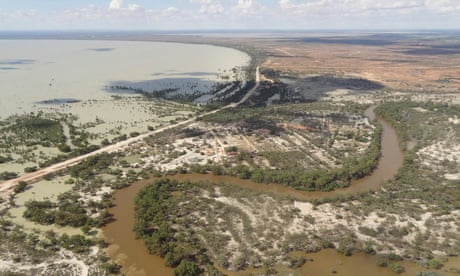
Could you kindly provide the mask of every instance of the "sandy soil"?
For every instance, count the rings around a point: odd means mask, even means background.
[[[15,262],[12,260],[8,260],[0,259],[0,271],[3,270],[12,271],[22,273],[27,273],[31,271],[35,271],[39,275],[50,275],[48,274],[56,275],[56,273],[64,273],[60,275],[79,276],[90,276],[89,270],[95,268],[92,268],[88,265],[80,258],[71,252],[66,250],[61,250],[59,253],[59,257],[53,260],[38,264],[22,264]]]
[[[417,153],[423,164],[427,167],[445,173],[444,177],[449,180],[460,180],[460,166],[458,166],[458,162],[460,162],[460,144],[458,144],[453,140],[449,141],[442,141],[420,149]],[[446,169],[446,162],[450,162],[452,165],[450,169]]]

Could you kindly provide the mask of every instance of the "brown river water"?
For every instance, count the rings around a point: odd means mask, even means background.
[[[172,275],[172,268],[165,267],[163,258],[153,255],[149,255],[142,240],[136,238],[132,230],[134,222],[134,199],[139,190],[153,180],[151,179],[137,182],[129,187],[116,192],[114,196],[115,207],[110,210],[116,220],[104,227],[103,231],[106,241],[111,244],[108,249],[108,255],[122,265],[122,271],[127,275]],[[284,186],[268,184],[260,184],[231,177],[195,174],[187,174],[172,176],[176,179],[187,179],[192,181],[203,180],[219,183],[230,183],[234,185],[257,190],[272,194],[291,197],[300,200],[309,200],[340,195],[351,194],[378,189],[384,182],[395,176],[403,161],[403,156],[395,130],[384,120],[377,118],[383,127],[382,148],[381,147],[382,156],[377,167],[371,175],[351,183],[350,187],[329,192],[303,192]],[[312,254],[304,254],[315,261],[308,262],[301,268],[295,271],[295,275],[330,275],[334,269],[341,275],[365,276],[372,275],[398,275],[377,266],[377,261],[375,257],[362,254],[356,254],[351,257],[346,257],[339,254],[334,250],[325,250]],[[413,275],[422,268],[417,265],[409,262],[402,263],[406,268],[406,273],[399,275]],[[370,107],[365,114],[372,120],[376,118],[373,112],[374,107]],[[252,271],[247,271],[240,273],[227,273],[231,275],[244,275]],[[277,268],[284,275],[283,268]],[[458,257],[455,262],[460,263]]]

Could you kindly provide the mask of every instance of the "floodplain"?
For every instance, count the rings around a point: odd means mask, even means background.
[[[244,85],[227,97],[204,97],[191,93],[207,103],[187,98],[168,97],[170,90],[154,93],[156,108],[172,107],[178,118],[166,117],[162,125],[171,127],[137,140],[118,151],[103,153],[46,176],[43,182],[18,184],[3,202],[2,235],[6,252],[17,252],[2,256],[1,270],[31,274],[31,262],[42,264],[33,273],[43,274],[54,265],[63,265],[62,254],[69,254],[68,274],[101,275],[123,273],[130,275],[174,274],[181,275],[361,275],[459,275],[460,224],[458,147],[460,88],[456,78],[460,53],[456,52],[457,35],[448,32],[395,34],[284,33],[250,38],[236,35],[223,39],[218,35],[134,37],[138,40],[202,43],[231,47],[247,52],[251,57],[246,73]],[[73,190],[55,198],[51,195],[24,203],[36,187],[59,179]],[[150,104],[152,99],[138,86],[138,95],[117,95],[114,101],[132,101],[132,107]],[[101,135],[91,141],[115,143],[108,128],[99,126]],[[56,230],[65,225],[74,225],[77,234],[65,235]],[[27,205],[24,215],[29,221],[25,224],[17,219],[22,204]],[[34,223],[58,228],[52,231],[32,230]],[[54,132],[53,118],[45,117],[40,120]],[[131,85],[115,84],[114,88],[133,93]],[[31,249],[43,250],[45,259],[29,254]],[[19,247],[11,244],[18,236],[28,237]],[[385,171],[383,160],[389,156],[394,167]],[[115,34],[110,39],[134,39],[128,34]],[[80,215],[65,221],[62,215],[72,211]],[[14,123],[3,123],[2,130],[14,128]],[[98,126],[80,125],[81,132]],[[12,159],[5,155],[3,163],[12,165]],[[388,131],[392,131],[392,143],[388,146]],[[145,127],[160,128],[150,121]],[[129,117],[140,116],[135,108]],[[390,156],[389,147],[397,153]]]

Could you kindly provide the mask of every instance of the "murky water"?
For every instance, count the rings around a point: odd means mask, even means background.
[[[62,227],[55,225],[40,225],[24,218],[23,214],[26,209],[25,203],[31,200],[43,201],[47,199],[53,202],[58,202],[57,197],[61,194],[72,190],[72,185],[64,183],[70,177],[66,176],[63,177],[57,177],[49,181],[45,180],[41,180],[33,185],[29,185],[25,191],[16,195],[15,198],[15,206],[9,209],[8,213],[11,217],[13,223],[24,226],[27,229],[37,229],[43,232],[50,230],[60,234],[66,233],[67,235],[81,234],[81,229],[68,226]]]
[[[111,99],[108,89],[111,85],[124,85],[136,88],[141,88],[149,91],[160,89],[196,85],[196,89],[204,89],[223,77],[233,78],[232,68],[248,65],[249,56],[245,53],[233,49],[206,45],[197,45],[155,42],[105,41],[37,40],[0,40],[0,120],[13,114],[36,111],[40,105],[38,102],[56,99],[67,99],[86,100],[91,99],[102,100]],[[72,103],[67,105],[73,113],[72,106],[83,108],[81,104]],[[86,110],[82,110],[80,114],[85,114]],[[41,105],[47,108],[51,105]]]
[[[115,207],[111,208],[110,212],[115,215],[116,220],[104,227],[103,232],[107,242],[111,244],[108,249],[108,255],[122,265],[123,271],[126,275],[140,276],[161,275],[172,275],[172,268],[165,267],[163,259],[158,256],[148,254],[147,249],[142,239],[136,239],[134,232],[132,229],[134,224],[134,200],[139,190],[152,180],[147,180],[138,182],[127,188],[117,191],[114,196]]]
[[[153,180],[139,182],[115,193],[115,206],[111,211],[117,220],[103,228],[104,236],[112,245],[109,251],[110,257],[119,261],[123,266],[123,271],[129,275],[172,275],[172,270],[164,266],[164,261],[157,256],[149,255],[146,250],[145,246],[141,240],[136,240],[132,229],[134,221],[134,204],[133,200],[140,188]],[[392,178],[397,172],[403,161],[403,154],[400,149],[398,138],[394,129],[384,120],[378,119],[383,126],[382,153],[378,168],[369,176],[353,182],[350,187],[330,192],[307,192],[299,191],[289,187],[271,184],[261,184],[226,176],[220,176],[196,174],[187,174],[171,176],[177,180],[208,181],[218,183],[226,183],[252,189],[271,194],[291,197],[300,200],[311,200],[317,198],[331,197],[343,194],[351,194],[376,189],[382,185],[384,181]],[[300,270],[301,275],[329,275],[334,264],[329,262],[332,253],[337,259],[336,264],[341,272],[340,275],[396,275],[376,266],[374,262],[369,262],[366,255],[358,255],[345,259],[349,262],[342,261],[343,256],[330,250],[316,253],[316,263],[309,263]],[[370,120],[376,118],[373,112],[374,106],[365,111]]]
[[[313,261],[307,261],[303,267],[296,271],[297,275],[310,276],[326,275],[357,276],[368,276],[372,275],[385,276],[394,276],[398,275],[409,276],[414,276],[421,271],[434,271],[426,269],[415,263],[406,261],[399,262],[404,269],[404,273],[398,274],[387,268],[379,267],[377,257],[360,253],[359,254],[355,254],[350,257],[345,256],[332,249],[327,249],[316,253],[308,254],[300,253],[307,259]],[[450,258],[444,269],[437,271],[444,275],[449,276],[459,275],[458,274],[446,272],[449,268],[457,266],[460,262],[460,258],[456,257],[457,258]]]

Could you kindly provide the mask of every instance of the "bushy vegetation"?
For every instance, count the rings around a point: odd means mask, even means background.
[[[39,162],[39,166],[40,168],[44,168],[52,165],[69,159],[70,158],[82,155],[98,150],[100,147],[96,145],[88,145],[86,146],[73,149],[70,153],[66,154],[59,154],[53,157],[49,158],[42,162]]]
[[[419,103],[404,101],[398,102],[384,103],[376,109],[378,113],[395,126],[403,144],[407,144],[410,140],[417,145],[414,148],[406,150],[403,166],[393,181],[389,183],[388,188],[392,195],[406,202],[404,208],[412,212],[417,211],[424,211],[410,202],[418,199],[431,206],[432,211],[448,211],[460,209],[459,199],[457,195],[458,185],[453,181],[447,181],[438,173],[432,169],[428,170],[421,162],[417,152],[422,147],[436,142],[445,139],[448,118],[460,113],[460,107],[456,106],[449,106],[431,103]],[[416,111],[416,108],[422,108],[425,112]]]
[[[6,163],[13,160],[11,156],[0,156],[0,164],[5,163]]]
[[[144,188],[140,191],[135,200],[135,212],[136,210],[134,230],[138,236],[143,238],[148,249],[149,253],[159,255],[165,258],[166,265],[176,267],[175,271],[175,275],[197,275],[206,265],[213,265],[206,253],[206,248],[201,244],[200,239],[197,235],[190,232],[182,233],[183,230],[188,231],[187,229],[177,229],[174,225],[176,219],[182,218],[186,219],[193,211],[192,209],[177,208],[178,203],[183,199],[182,191],[179,186],[186,184],[164,178],[156,181],[155,183]],[[186,274],[187,271],[193,274]]]
[[[41,145],[47,147],[52,146],[56,146],[60,144],[65,143],[66,138],[63,132],[62,126],[58,120],[45,118],[42,113],[35,114],[26,115],[17,118],[14,124],[2,130],[8,132],[14,133],[16,138],[22,140],[22,144],[29,146],[34,145]]]
[[[308,191],[328,191],[339,188],[348,186],[352,180],[361,178],[371,173],[378,164],[380,153],[382,128],[378,126],[375,131],[369,147],[365,154],[360,158],[353,157],[342,161],[343,165],[339,168],[333,169],[317,169],[307,170],[301,166],[296,166],[297,162],[286,161],[289,165],[279,170],[259,168],[253,168],[243,165],[215,168],[219,165],[206,165],[202,166],[194,164],[190,166],[193,172],[202,173],[212,172],[216,174],[234,176],[243,179],[250,179],[258,183],[270,183],[279,184],[292,187],[296,189]],[[282,156],[290,153],[272,153],[272,158],[282,158]]]
[[[60,236],[52,231],[47,231],[43,236],[32,232],[30,233],[25,231],[20,227],[13,224],[7,220],[2,219],[0,222],[0,247],[3,252],[9,252],[15,262],[27,262],[35,264],[44,263],[47,259],[51,258],[62,248],[64,248],[78,254],[88,254],[91,246],[95,245],[95,241],[87,238],[81,235],[70,235],[64,234]]]
[[[13,162],[17,164],[23,165],[27,162],[35,163],[35,166],[23,167],[26,173],[32,172],[38,167],[45,167],[67,159],[93,151],[99,148],[98,146],[89,144],[89,139],[95,137],[85,130],[86,125],[77,128],[74,124],[77,119],[76,117],[68,114],[38,112],[17,116],[13,116],[0,123],[5,126],[0,129],[0,163]],[[64,127],[69,127],[69,137],[65,136]],[[41,147],[50,148],[45,152]]]
[[[32,200],[25,203],[26,210],[23,215],[26,218],[37,223],[46,225],[55,224],[61,226],[81,227],[83,232],[88,232],[93,227],[101,227],[112,220],[112,216],[107,210],[112,206],[111,197],[108,193],[102,195],[101,201],[87,200],[83,200],[78,192],[89,193],[93,193],[100,189],[105,183],[98,175],[96,178],[95,174],[101,173],[101,169],[106,170],[109,168],[97,166],[102,163],[94,163],[90,162],[82,165],[78,171],[84,172],[85,165],[91,166],[91,174],[84,173],[84,180],[79,178],[70,178],[65,182],[69,184],[73,184],[73,190],[61,194],[57,197],[57,201],[53,202],[47,199],[41,200]],[[117,179],[111,182],[113,187],[122,187],[137,178],[137,176],[127,178],[122,181]],[[117,172],[109,171],[115,174],[119,172]],[[121,181],[123,185],[119,184]]]
[[[90,157],[86,159],[79,164],[74,166],[70,170],[70,175],[75,178],[86,179],[100,173],[108,168],[113,162],[114,154],[103,153],[102,154]]]
[[[428,102],[399,101],[397,102],[387,102],[380,105],[375,109],[376,113],[389,121],[396,130],[402,144],[402,148],[407,149],[408,142],[415,142],[418,149],[425,146],[447,135],[449,128],[449,123],[448,118],[460,115],[460,107],[455,105],[450,105]]]
[[[19,175],[15,172],[4,171],[0,173],[0,180],[8,180],[16,178]]]
[[[260,153],[279,169],[274,170],[255,166],[248,156],[241,152],[237,158],[247,161],[251,166],[241,165],[230,167],[222,167],[217,169],[215,165],[200,166],[193,164],[190,169],[195,172],[203,173],[209,171],[255,181],[261,183],[274,183],[293,187],[301,190],[314,191],[318,190],[327,191],[342,187],[347,187],[351,181],[370,174],[378,164],[380,153],[382,129],[379,125],[375,130],[369,147],[362,157],[352,157],[340,160],[341,168],[320,169],[316,166],[306,169],[302,162],[306,157],[306,153],[300,151],[282,152],[274,152],[266,151]],[[297,118],[304,118],[303,124],[309,129],[321,132],[322,127],[320,123],[324,117],[324,110],[335,110],[327,115],[330,120],[341,123],[348,123],[348,119],[344,114],[343,107],[337,107],[330,103],[319,103],[286,105],[263,108],[243,108],[227,109],[201,118],[207,122],[236,125],[249,133],[262,129],[268,130],[272,136],[285,132],[279,125]],[[346,109],[354,112],[362,112],[364,107],[351,104]],[[327,147],[325,140],[319,142],[320,146]],[[322,136],[328,136],[325,132]]]
[[[51,224],[56,224],[62,226],[80,227],[93,221],[88,215],[84,207],[80,205],[78,201],[76,202],[64,200],[58,204],[52,202],[48,200],[42,201],[30,201],[25,204],[26,209],[23,215],[26,218],[37,223],[46,225]]]
[[[14,189],[14,192],[17,193],[21,193],[25,191],[27,187],[27,183],[24,181],[19,181],[19,182]]]
[[[457,255],[460,250],[460,237],[457,232],[449,227],[444,226],[446,221],[454,220],[452,213],[460,209],[460,195],[458,191],[458,181],[445,179],[443,173],[425,165],[422,158],[418,153],[421,148],[446,140],[448,129],[458,131],[458,125],[449,124],[448,118],[453,117],[460,112],[460,106],[406,101],[384,103],[375,110],[378,114],[395,126],[401,141],[405,148],[404,162],[394,179],[387,182],[384,186],[385,191],[374,194],[362,194],[359,198],[364,208],[358,212],[367,213],[378,210],[387,214],[396,214],[402,217],[409,217],[419,221],[424,214],[430,214],[431,218],[424,223],[428,230],[424,231],[414,228],[386,226],[377,231],[373,229],[360,228],[360,232],[378,239],[390,240],[397,244],[401,244],[401,238],[405,236],[410,232],[415,234],[414,239],[401,246],[407,256],[423,260],[427,268],[436,268],[441,264],[433,258],[432,252],[436,250],[444,252],[449,255]],[[442,241],[437,237],[444,237]],[[449,139],[457,139],[453,136]]]

